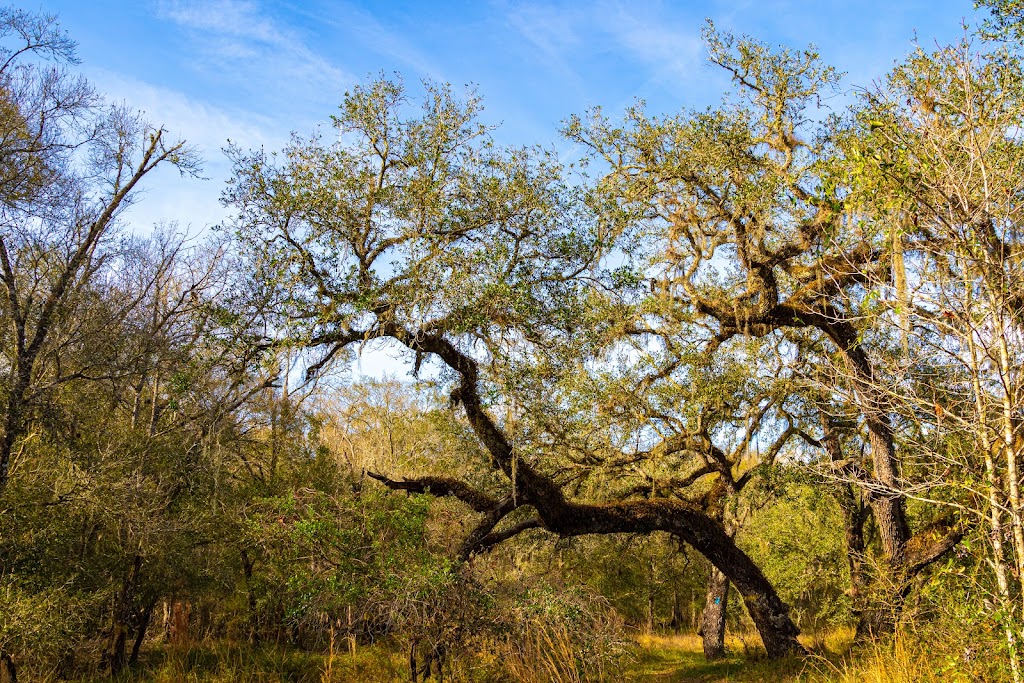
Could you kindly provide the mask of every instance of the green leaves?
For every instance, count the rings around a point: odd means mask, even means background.
[[[561,166],[553,152],[537,149],[498,149],[489,138],[490,127],[480,121],[481,101],[471,89],[459,99],[448,85],[425,83],[417,96],[410,95],[402,82],[382,79],[350,90],[333,122],[338,131],[337,142],[297,139],[277,157],[232,150],[236,174],[225,200],[237,210],[236,234],[247,258],[275,276],[277,291],[266,311],[276,327],[303,341],[327,335],[342,327],[371,328],[383,320],[411,329],[434,329],[458,335],[472,334],[500,345],[501,336],[517,323],[539,330],[573,302],[571,275],[590,265],[598,249],[585,206],[563,179]]]
[[[366,620],[391,618],[386,614],[410,601],[429,600],[433,592],[444,589],[453,579],[447,560],[426,547],[427,501],[421,497],[409,498],[393,496],[375,489],[363,492],[358,498],[302,488],[278,497],[254,501],[247,514],[245,544],[258,550],[261,601],[270,609],[283,601],[292,624],[317,624],[327,615],[339,616],[350,608]]]

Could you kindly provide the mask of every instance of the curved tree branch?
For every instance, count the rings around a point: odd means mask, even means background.
[[[462,379],[452,398],[463,405],[472,429],[500,468],[515,485],[515,498],[534,507],[544,527],[562,536],[597,534],[667,532],[679,537],[700,552],[726,575],[739,590],[758,629],[769,657],[780,657],[803,650],[796,637],[800,631],[789,616],[788,609],[757,565],[738,547],[722,525],[695,505],[676,500],[652,500],[591,504],[568,501],[558,484],[525,460],[517,458],[511,443],[484,408],[478,388],[479,374],[477,362],[444,337],[433,334],[413,333],[394,323],[385,321],[380,324],[379,333],[395,339],[413,351],[435,354]],[[452,485],[447,480],[437,485]]]

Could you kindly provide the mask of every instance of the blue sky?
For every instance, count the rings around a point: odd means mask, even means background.
[[[653,113],[669,113],[719,102],[728,80],[707,62],[699,34],[708,16],[721,29],[796,48],[815,43],[825,60],[848,74],[847,86],[867,86],[913,48],[915,37],[925,47],[962,36],[961,22],[979,20],[968,0],[864,2],[710,1],[675,2],[600,0],[592,2],[515,2],[507,0],[468,2],[273,2],[269,0],[90,0],[44,0],[43,10],[55,12],[78,45],[82,71],[107,95],[146,111],[149,118],[197,146],[205,158],[204,180],[182,179],[167,168],[147,181],[146,197],[129,213],[130,230],[147,233],[158,220],[177,221],[180,227],[196,234],[227,216],[218,200],[229,170],[221,150],[228,138],[247,148],[280,149],[293,131],[306,135],[327,122],[347,87],[380,73],[400,72],[409,84],[425,77],[459,86],[474,82],[485,101],[484,120],[501,125],[494,136],[503,144],[550,144],[570,158],[573,149],[557,136],[561,120],[599,104],[612,116],[641,97]],[[355,376],[403,375],[403,366],[392,349],[369,349],[355,369]]]
[[[55,13],[78,44],[84,73],[106,94],[147,112],[148,117],[198,146],[204,156],[206,181],[181,181],[168,171],[150,181],[146,198],[132,213],[135,229],[146,230],[156,219],[176,220],[195,231],[222,219],[224,212],[217,201],[228,170],[220,150],[228,137],[245,147],[280,148],[292,130],[308,135],[334,112],[346,88],[377,73],[401,72],[409,83],[425,77],[458,85],[475,82],[486,103],[485,120],[501,124],[497,138],[504,143],[566,145],[558,141],[559,122],[596,104],[612,115],[640,97],[653,112],[667,113],[717,102],[727,81],[706,61],[699,33],[707,16],[722,29],[792,46],[817,45],[824,59],[847,73],[849,85],[867,85],[912,48],[915,35],[924,46],[956,38],[962,21],[978,19],[969,1],[957,0],[866,2],[711,1],[667,2],[514,2],[507,0],[468,2],[273,2],[269,0],[91,0],[43,0],[42,9]]]

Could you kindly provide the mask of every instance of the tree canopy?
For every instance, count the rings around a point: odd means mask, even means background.
[[[488,648],[519,672],[538,663],[598,680],[620,659],[623,627],[695,629],[710,660],[725,655],[725,630],[755,629],[769,659],[804,655],[801,632],[846,624],[862,639],[945,631],[948,652],[989,647],[999,656],[949,665],[969,676],[1021,680],[1020,643],[1024,618],[1024,522],[1021,498],[1024,290],[1020,207],[1024,84],[1017,3],[990,2],[991,18],[954,45],[917,49],[872,87],[850,89],[813,49],[776,47],[705,26],[708,59],[732,81],[721,105],[662,116],[637,103],[621,113],[595,109],[567,119],[561,132],[583,155],[571,164],[550,148],[498,145],[475,89],[381,77],[350,88],[325,134],[295,135],[281,151],[226,148],[233,172],[222,198],[232,217],[212,235],[192,241],[168,226],[143,239],[122,225],[122,215],[158,166],[196,174],[200,163],[188,145],[104,98],[74,72],[75,46],[50,16],[0,10],[0,406],[0,655],[7,678],[47,671],[66,677],[95,666],[114,676],[137,661],[148,642],[185,643],[201,628],[212,638],[333,649],[337,633],[350,648],[402,640],[410,679],[441,677]],[[408,378],[351,382],[344,368],[369,345],[384,345],[407,360]],[[966,618],[978,632],[957,632]]]

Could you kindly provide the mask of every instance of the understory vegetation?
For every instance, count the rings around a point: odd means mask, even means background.
[[[583,155],[570,165],[548,148],[499,146],[476,91],[376,78],[346,92],[328,135],[297,136],[281,151],[226,148],[234,170],[222,197],[233,218],[197,239],[166,225],[142,231],[124,216],[159,168],[197,176],[202,165],[187,143],[104,97],[76,73],[75,45],[51,16],[0,8],[0,681],[518,681],[1021,681],[1024,628],[1024,116],[1023,9],[1017,0],[987,0],[960,43],[915,51],[869,88],[848,84],[812,50],[772,46],[705,27],[708,56],[733,82],[719,107],[670,113],[590,111],[567,119],[562,133]],[[349,370],[362,353],[392,354],[401,369],[388,379],[354,379]]]

